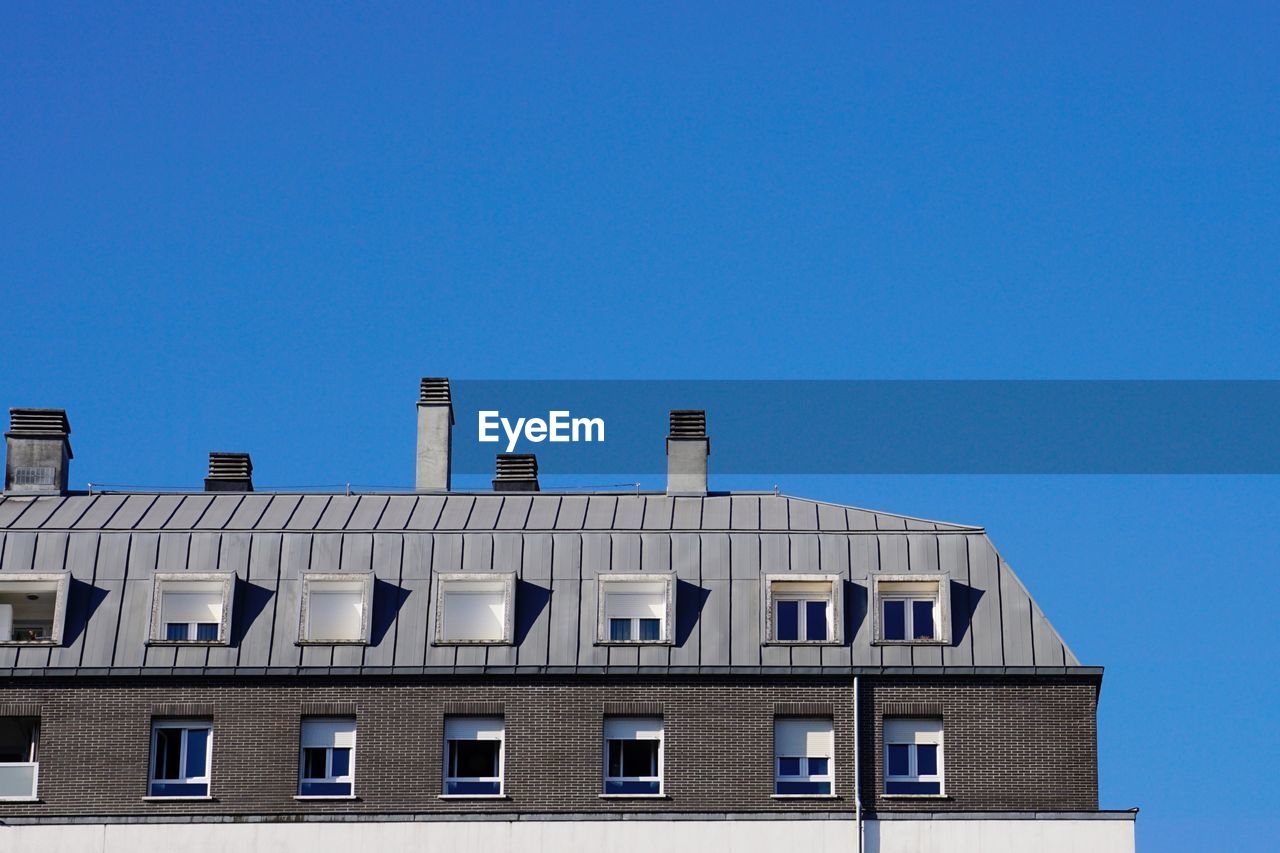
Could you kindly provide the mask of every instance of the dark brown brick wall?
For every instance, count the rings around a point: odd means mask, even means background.
[[[878,745],[863,769],[863,804],[872,811],[949,810],[962,811],[1097,810],[1098,800],[1096,710],[1097,684],[1086,680],[1039,678],[1020,680],[976,680],[864,679],[861,687],[863,707],[875,710],[861,719],[861,737]],[[940,706],[944,725],[944,799],[895,798],[883,795],[884,753],[881,744],[886,708],[895,713],[900,703],[926,703]]]
[[[384,813],[420,812],[789,811],[853,811],[853,713],[851,680],[823,678],[625,679],[387,678],[134,679],[12,680],[0,684],[0,703],[38,703],[41,707],[40,804],[0,804],[0,815],[275,814],[330,811]],[[883,809],[1094,809],[1097,798],[1093,684],[1085,681],[1025,682],[958,680],[912,683],[863,679],[864,803]],[[923,699],[945,705],[948,801],[876,803],[880,714],[867,713],[872,703]],[[213,802],[145,803],[151,712],[161,704],[195,702],[214,706]],[[441,800],[442,730],[446,704],[459,701],[502,702],[506,721],[505,800]],[[665,715],[665,800],[601,800],[601,727],[606,702],[659,702]],[[773,719],[775,703],[824,702],[833,707],[836,739],[836,797],[832,799],[773,800]],[[355,702],[358,721],[356,801],[296,802],[299,723],[305,703]]]

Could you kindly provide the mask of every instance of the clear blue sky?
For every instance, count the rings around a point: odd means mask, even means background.
[[[0,11],[0,405],[65,405],[73,421],[76,483],[196,484],[209,449],[251,449],[261,482],[410,484],[417,376],[577,378],[1277,378],[1280,243],[1280,7],[1275,4],[754,4],[396,5],[55,4],[7,2]],[[1150,851],[1268,850],[1277,834],[1277,618],[1280,482],[1273,478],[797,477],[774,477],[789,492],[985,525],[1082,660],[1108,666],[1100,710],[1102,805],[1141,808],[1139,846]]]

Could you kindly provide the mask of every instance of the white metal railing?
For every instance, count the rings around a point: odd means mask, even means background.
[[[36,795],[38,772],[38,762],[6,762],[0,764],[0,800],[27,799],[34,799]]]

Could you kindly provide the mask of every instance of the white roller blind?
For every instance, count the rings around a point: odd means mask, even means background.
[[[337,639],[356,640],[362,637],[363,589],[350,590],[334,586],[329,588],[324,585],[313,585],[308,594],[308,634],[310,639]]]
[[[12,636],[13,608],[12,604],[0,604],[0,640],[5,641],[9,641]]]
[[[832,721],[828,719],[794,719],[787,718],[775,720],[775,751],[777,756],[800,757],[833,757],[834,749],[834,742]]]
[[[501,740],[503,736],[504,722],[502,717],[470,717],[452,716],[445,719],[445,740]]]
[[[447,590],[444,597],[444,638],[451,640],[502,640],[505,634],[504,594],[500,591],[467,591]]]
[[[943,727],[942,719],[904,719],[892,718],[884,720],[884,737],[886,742],[905,743],[941,743]]]
[[[606,615],[610,618],[649,618],[662,619],[666,613],[665,597],[660,593],[608,593],[606,597]]]
[[[349,719],[325,719],[303,720],[301,733],[302,747],[354,748],[355,743],[356,720]]]
[[[161,616],[163,623],[221,622],[222,610],[222,595],[220,588],[212,591],[190,592],[181,592],[163,591]]]
[[[663,719],[659,717],[605,717],[604,731],[606,739],[635,740],[661,740],[663,731]]]

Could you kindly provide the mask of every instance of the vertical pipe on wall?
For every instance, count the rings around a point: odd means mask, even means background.
[[[863,853],[863,833],[862,806],[860,792],[860,722],[859,707],[860,703],[859,676],[855,675],[853,685],[854,765],[854,787],[856,844],[857,853]]]

